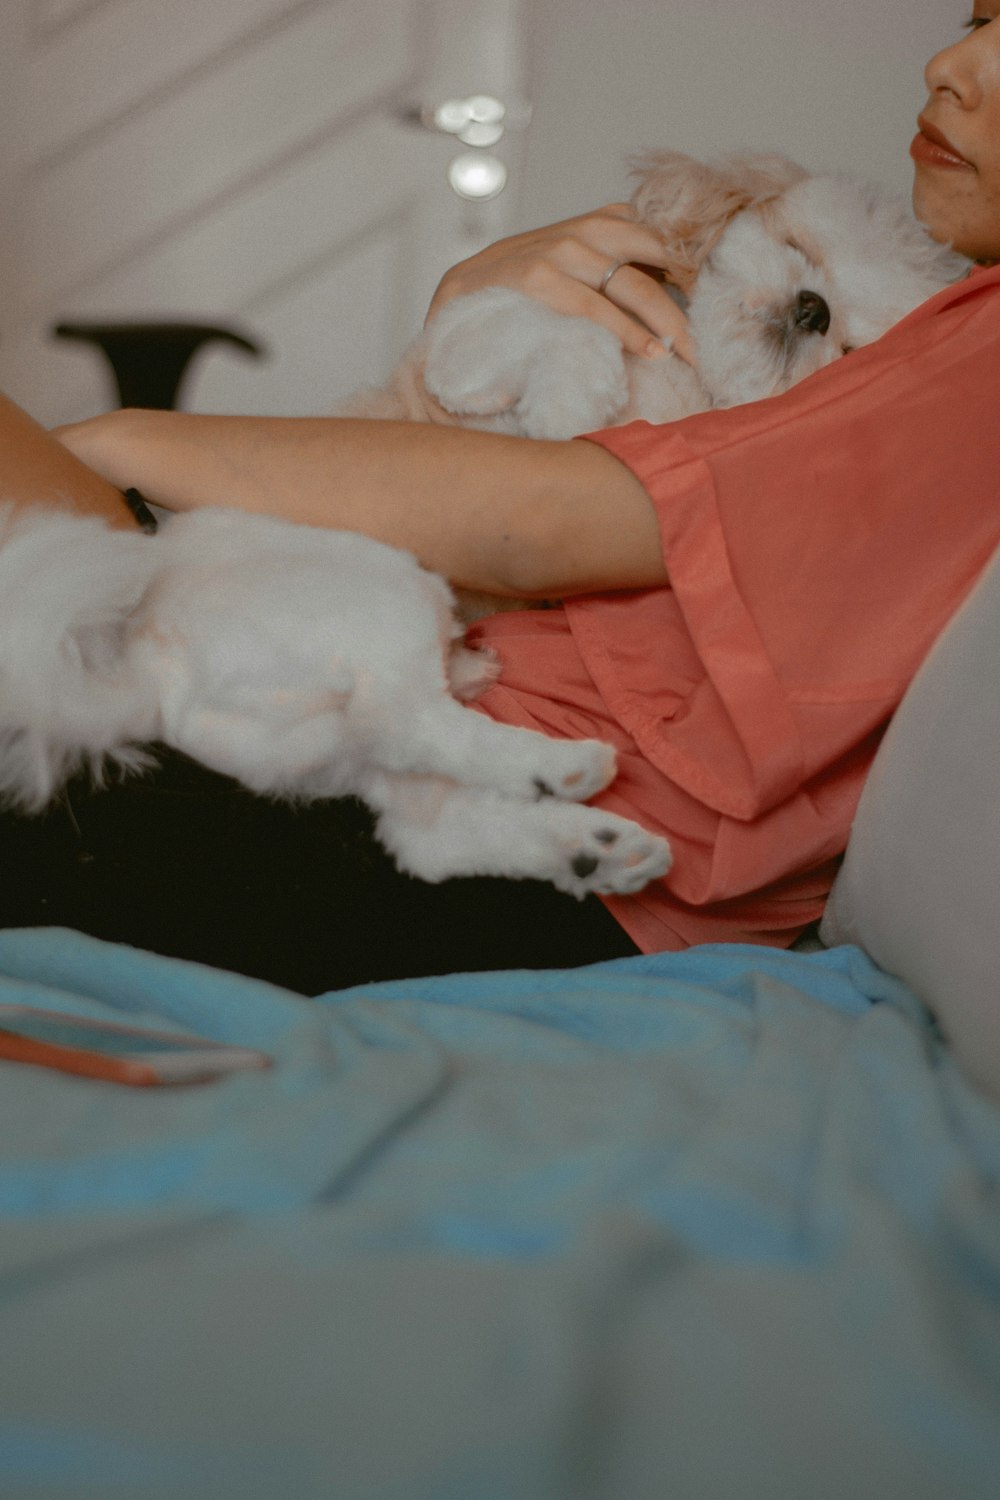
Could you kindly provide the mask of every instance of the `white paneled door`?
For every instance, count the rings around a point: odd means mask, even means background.
[[[0,386],[46,424],[75,419],[113,405],[112,385],[96,350],[53,338],[51,328],[61,320],[183,319],[225,321],[264,344],[268,356],[259,362],[221,345],[199,355],[181,394],[187,409],[285,414],[324,412],[362,383],[381,378],[419,328],[433,287],[445,267],[504,231],[511,221],[525,130],[523,0],[2,0],[0,7],[0,95],[5,149],[0,174]],[[489,199],[461,196],[493,187],[506,173],[507,187]],[[440,119],[451,131],[436,126],[435,106],[458,100]]]

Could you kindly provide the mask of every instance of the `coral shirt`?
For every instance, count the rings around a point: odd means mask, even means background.
[[[557,734],[608,738],[619,747],[620,777],[597,801],[671,838],[676,864],[667,877],[633,898],[608,898],[608,906],[644,952],[708,941],[791,942],[822,910],[869,766],[888,720],[933,641],[1000,543],[1000,267],[980,270],[929,300],[876,343],[838,361],[780,397],[656,427],[642,422],[588,436],[625,462],[643,483],[656,507],[670,587],[573,599],[559,609],[497,615],[479,623],[471,637],[499,651],[503,678],[480,702],[490,716]]]

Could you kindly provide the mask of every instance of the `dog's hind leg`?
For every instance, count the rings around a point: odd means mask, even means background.
[[[544,879],[571,895],[633,893],[667,872],[672,860],[667,842],[625,819],[596,808],[547,799],[537,802],[519,802],[488,790],[459,786],[442,778],[371,773],[360,794],[377,815],[377,835],[402,869],[432,883],[456,876],[484,875]]]
[[[542,795],[584,802],[612,781],[617,767],[613,747],[597,740],[556,739],[528,729],[500,724],[441,693],[427,696],[401,723],[398,709],[384,720],[371,745],[371,760],[384,771],[439,775],[465,785],[492,789],[509,797],[530,801]]]

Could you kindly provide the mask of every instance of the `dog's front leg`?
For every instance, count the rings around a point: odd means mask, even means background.
[[[623,350],[615,336],[589,319],[565,317],[521,294],[501,288],[489,288],[448,303],[427,331],[424,380],[428,390],[448,412],[515,434],[542,439],[565,439],[612,423],[624,407],[629,393]]]

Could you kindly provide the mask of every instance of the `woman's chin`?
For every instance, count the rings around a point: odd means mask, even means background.
[[[1000,214],[976,213],[977,206],[964,191],[959,198],[951,185],[953,179],[940,180],[945,174],[934,174],[917,164],[912,196],[913,213],[934,240],[979,263],[992,263],[1000,259]]]

